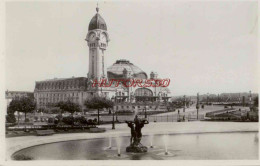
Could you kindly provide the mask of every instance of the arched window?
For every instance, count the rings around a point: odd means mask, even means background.
[[[146,88],[140,88],[135,91],[135,96],[153,96],[153,92],[150,90]]]

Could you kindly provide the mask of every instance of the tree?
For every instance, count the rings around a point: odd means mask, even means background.
[[[13,111],[9,111],[11,110],[8,108],[7,109],[6,122],[7,123],[15,123],[16,121],[16,119]]]
[[[25,114],[25,118],[26,120],[26,115],[31,112],[36,108],[36,104],[31,98],[27,97],[22,97],[20,98],[16,98],[12,100],[9,106],[10,111],[14,112],[17,111],[18,113],[18,123],[19,121],[19,112],[23,112]]]
[[[64,102],[62,101],[58,103],[57,104],[56,106],[60,108],[62,111],[63,112],[68,112],[73,114],[75,112],[79,112],[81,111],[80,108],[79,104],[71,102],[69,99],[68,101]]]
[[[254,100],[254,104],[257,108],[258,106],[258,95]]]
[[[174,110],[175,106],[176,105],[172,102],[167,102],[166,106],[167,104],[167,109],[168,111],[173,110]]]
[[[99,113],[100,109],[106,108],[109,109],[107,108],[112,108],[114,104],[112,101],[104,97],[96,96],[93,97],[85,101],[84,105],[88,108],[91,109],[97,109],[98,111],[98,125],[99,123]]]

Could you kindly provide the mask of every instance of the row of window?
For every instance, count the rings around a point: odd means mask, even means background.
[[[80,83],[79,80],[73,80],[71,81],[66,81],[58,82],[54,82],[38,83],[36,84],[36,88],[41,89],[67,89],[78,88],[80,87]]]
[[[60,93],[55,94],[53,93],[49,93],[39,94],[38,97],[71,97],[78,96],[81,94],[74,92],[76,93],[72,92],[74,93],[68,93],[64,94]],[[34,97],[37,97],[37,93],[36,96]]]
[[[129,106],[116,106],[117,109],[121,108],[122,109],[126,108],[129,109],[131,107]],[[134,110],[136,106],[132,106],[132,107]],[[137,106],[137,108],[141,108],[141,106]],[[149,108],[153,108],[153,106],[149,106]],[[143,109],[145,106],[142,106]],[[154,107],[156,107],[155,105]]]
[[[90,43],[89,46],[92,47],[96,47],[96,43]],[[106,47],[106,44],[102,43],[101,42],[101,47]]]
[[[90,47],[95,47],[95,43],[90,43]]]
[[[39,102],[40,101],[44,100],[42,101],[47,100],[45,101],[49,100],[49,101],[53,100],[53,101],[57,100],[68,99],[73,99],[71,100],[75,99],[79,99],[79,97],[64,97],[56,98],[52,97],[54,98],[39,98]]]
[[[54,103],[57,103],[61,101],[67,101],[68,99],[63,99],[65,100],[59,99],[55,99],[57,100],[48,100],[50,101],[41,100],[39,101],[39,105],[46,105]],[[73,99],[70,99],[72,101],[78,103],[79,101],[79,99],[77,98]]]
[[[150,90],[143,88],[139,88],[141,89],[137,89],[135,92],[135,96],[153,96],[153,92]],[[116,92],[116,96],[125,96],[125,93],[123,92]],[[168,94],[164,93],[163,92],[162,97],[167,97],[167,95]],[[127,97],[127,92],[126,95]]]
[[[41,106],[46,105],[50,105],[60,102],[58,101],[55,101],[51,102],[39,102],[40,107]],[[73,102],[77,103],[80,101],[77,100]]]
[[[125,93],[123,92],[116,92],[116,96],[125,96]],[[127,97],[127,92],[126,95]]]

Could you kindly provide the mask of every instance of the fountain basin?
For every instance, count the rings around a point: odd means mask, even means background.
[[[126,152],[139,153],[144,153],[148,151],[148,149],[145,145],[144,147],[142,144],[135,145],[133,144],[127,147],[126,148]]]
[[[12,155],[12,158],[17,155],[23,155],[31,157],[34,160],[111,160],[178,160],[211,159],[219,160],[228,159],[258,159],[258,141],[257,136],[258,132],[235,132],[231,133],[217,133],[195,134],[190,134],[168,135],[169,139],[168,140],[167,149],[168,155],[165,155],[165,145],[163,141],[164,135],[154,135],[153,144],[154,148],[150,149],[145,153],[131,153],[124,151],[129,145],[129,137],[120,137],[121,143],[120,152],[118,157],[117,142],[115,141],[119,138],[113,137],[112,140],[112,150],[105,150],[103,149],[109,145],[109,138],[105,138],[82,140],[59,142],[35,146],[20,150]],[[143,136],[141,143],[144,145],[149,146],[150,142],[150,136]]]

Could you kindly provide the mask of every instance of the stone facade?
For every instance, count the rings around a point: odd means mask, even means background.
[[[36,83],[34,93],[34,97],[36,101],[37,107],[38,108],[49,108],[53,107],[57,103],[61,101],[65,101],[70,100],[82,106],[83,106],[84,100],[88,97],[87,88],[87,80],[89,79],[82,77],[79,77],[75,78],[69,78],[59,79],[55,78],[50,80],[38,81]]]
[[[112,79],[118,80],[131,79],[140,79],[144,80],[148,79],[148,75],[138,67],[126,60],[119,60],[107,69],[105,59],[106,57],[105,52],[108,47],[108,42],[110,41],[106,23],[99,13],[99,9],[97,8],[97,12],[91,20],[89,24],[89,28],[86,37],[87,44],[89,51],[89,66],[88,77],[67,78],[61,79],[54,79],[42,81],[37,81],[35,87],[34,96],[37,104],[37,108],[49,108],[55,106],[56,103],[63,101],[70,100],[80,105],[82,109],[85,109],[84,104],[85,100],[94,95],[98,95],[106,97],[114,101],[117,110],[141,110],[145,108],[155,110],[159,108],[163,109],[160,103],[165,103],[162,101],[168,101],[170,92],[167,87],[148,87],[144,88],[136,86],[137,87],[126,87],[121,84],[117,87],[115,82],[109,87],[92,87],[92,85],[95,80],[106,79],[108,81]],[[150,77],[152,79],[158,79],[158,74],[155,72],[151,72]]]

